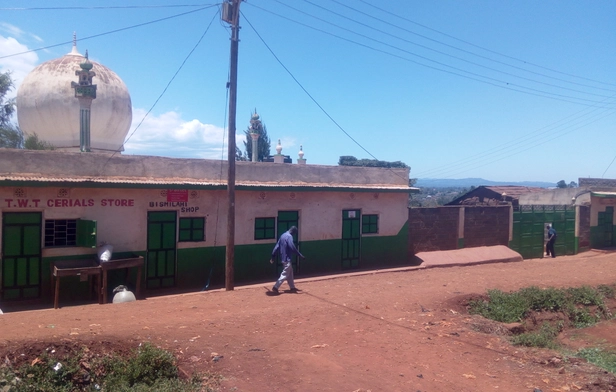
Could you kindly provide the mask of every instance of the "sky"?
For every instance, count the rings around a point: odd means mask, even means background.
[[[340,156],[403,162],[411,167],[410,178],[480,178],[496,181],[578,181],[579,177],[616,178],[616,2],[612,0],[401,0],[388,2],[372,0],[250,0],[241,3],[237,96],[236,139],[241,150],[252,112],[258,112],[271,140],[271,153],[280,139],[283,153],[296,160],[301,145],[308,164],[337,165]],[[11,71],[17,87],[34,66],[71,52],[73,32],[77,33],[77,50],[113,70],[127,85],[133,104],[133,122],[125,143],[125,154],[216,159],[227,159],[228,93],[230,26],[220,19],[218,3],[195,0],[76,0],[0,0],[0,72]]]

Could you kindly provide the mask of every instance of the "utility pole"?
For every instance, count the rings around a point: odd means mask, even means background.
[[[239,36],[239,11],[241,0],[228,0],[223,3],[222,12],[222,19],[231,25],[232,33],[230,51],[230,74],[228,87],[230,91],[229,94],[229,106],[228,157],[228,180],[227,184],[228,196],[228,210],[227,233],[225,269],[225,287],[227,291],[234,289],[234,257],[235,235],[235,162],[236,142],[235,138],[236,126],[237,81],[238,56]]]

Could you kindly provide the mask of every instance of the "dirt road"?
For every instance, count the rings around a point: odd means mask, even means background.
[[[189,374],[195,370],[214,370],[224,375],[223,391],[422,391],[578,391],[616,390],[616,382],[613,377],[581,361],[568,361],[558,352],[512,347],[503,336],[477,332],[478,318],[469,316],[460,305],[461,300],[471,294],[484,294],[487,289],[496,288],[507,291],[533,285],[562,287],[616,283],[616,254],[592,251],[580,255],[519,262],[381,273],[297,283],[302,292],[269,296],[267,290],[271,284],[241,288],[229,292],[219,291],[153,298],[133,303],[66,307],[57,309],[0,314],[0,356],[13,355],[53,345],[58,346],[84,342],[92,349],[117,346],[136,347],[140,342],[149,341],[173,351],[179,358],[182,371]],[[603,341],[616,346],[614,324],[606,323],[593,329]]]

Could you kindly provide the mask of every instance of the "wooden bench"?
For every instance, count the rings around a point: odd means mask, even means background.
[[[76,259],[74,260],[63,260],[52,262],[51,267],[52,271],[52,285],[54,300],[54,307],[56,310],[59,306],[60,284],[60,278],[68,276],[79,276],[81,281],[88,280],[91,285],[90,277],[96,277],[96,292],[98,295],[99,304],[102,303],[101,290],[101,277],[102,269],[96,259]]]

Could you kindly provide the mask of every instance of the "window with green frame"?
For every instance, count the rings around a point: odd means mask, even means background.
[[[276,220],[274,217],[267,217],[265,218],[255,218],[255,223],[254,238],[255,240],[274,239],[276,238],[275,228],[275,224]]]
[[[367,215],[362,215],[362,234],[377,234],[378,232],[378,215],[372,214],[365,214]]]
[[[179,218],[179,242],[188,242],[205,241],[205,217],[194,218]]]

